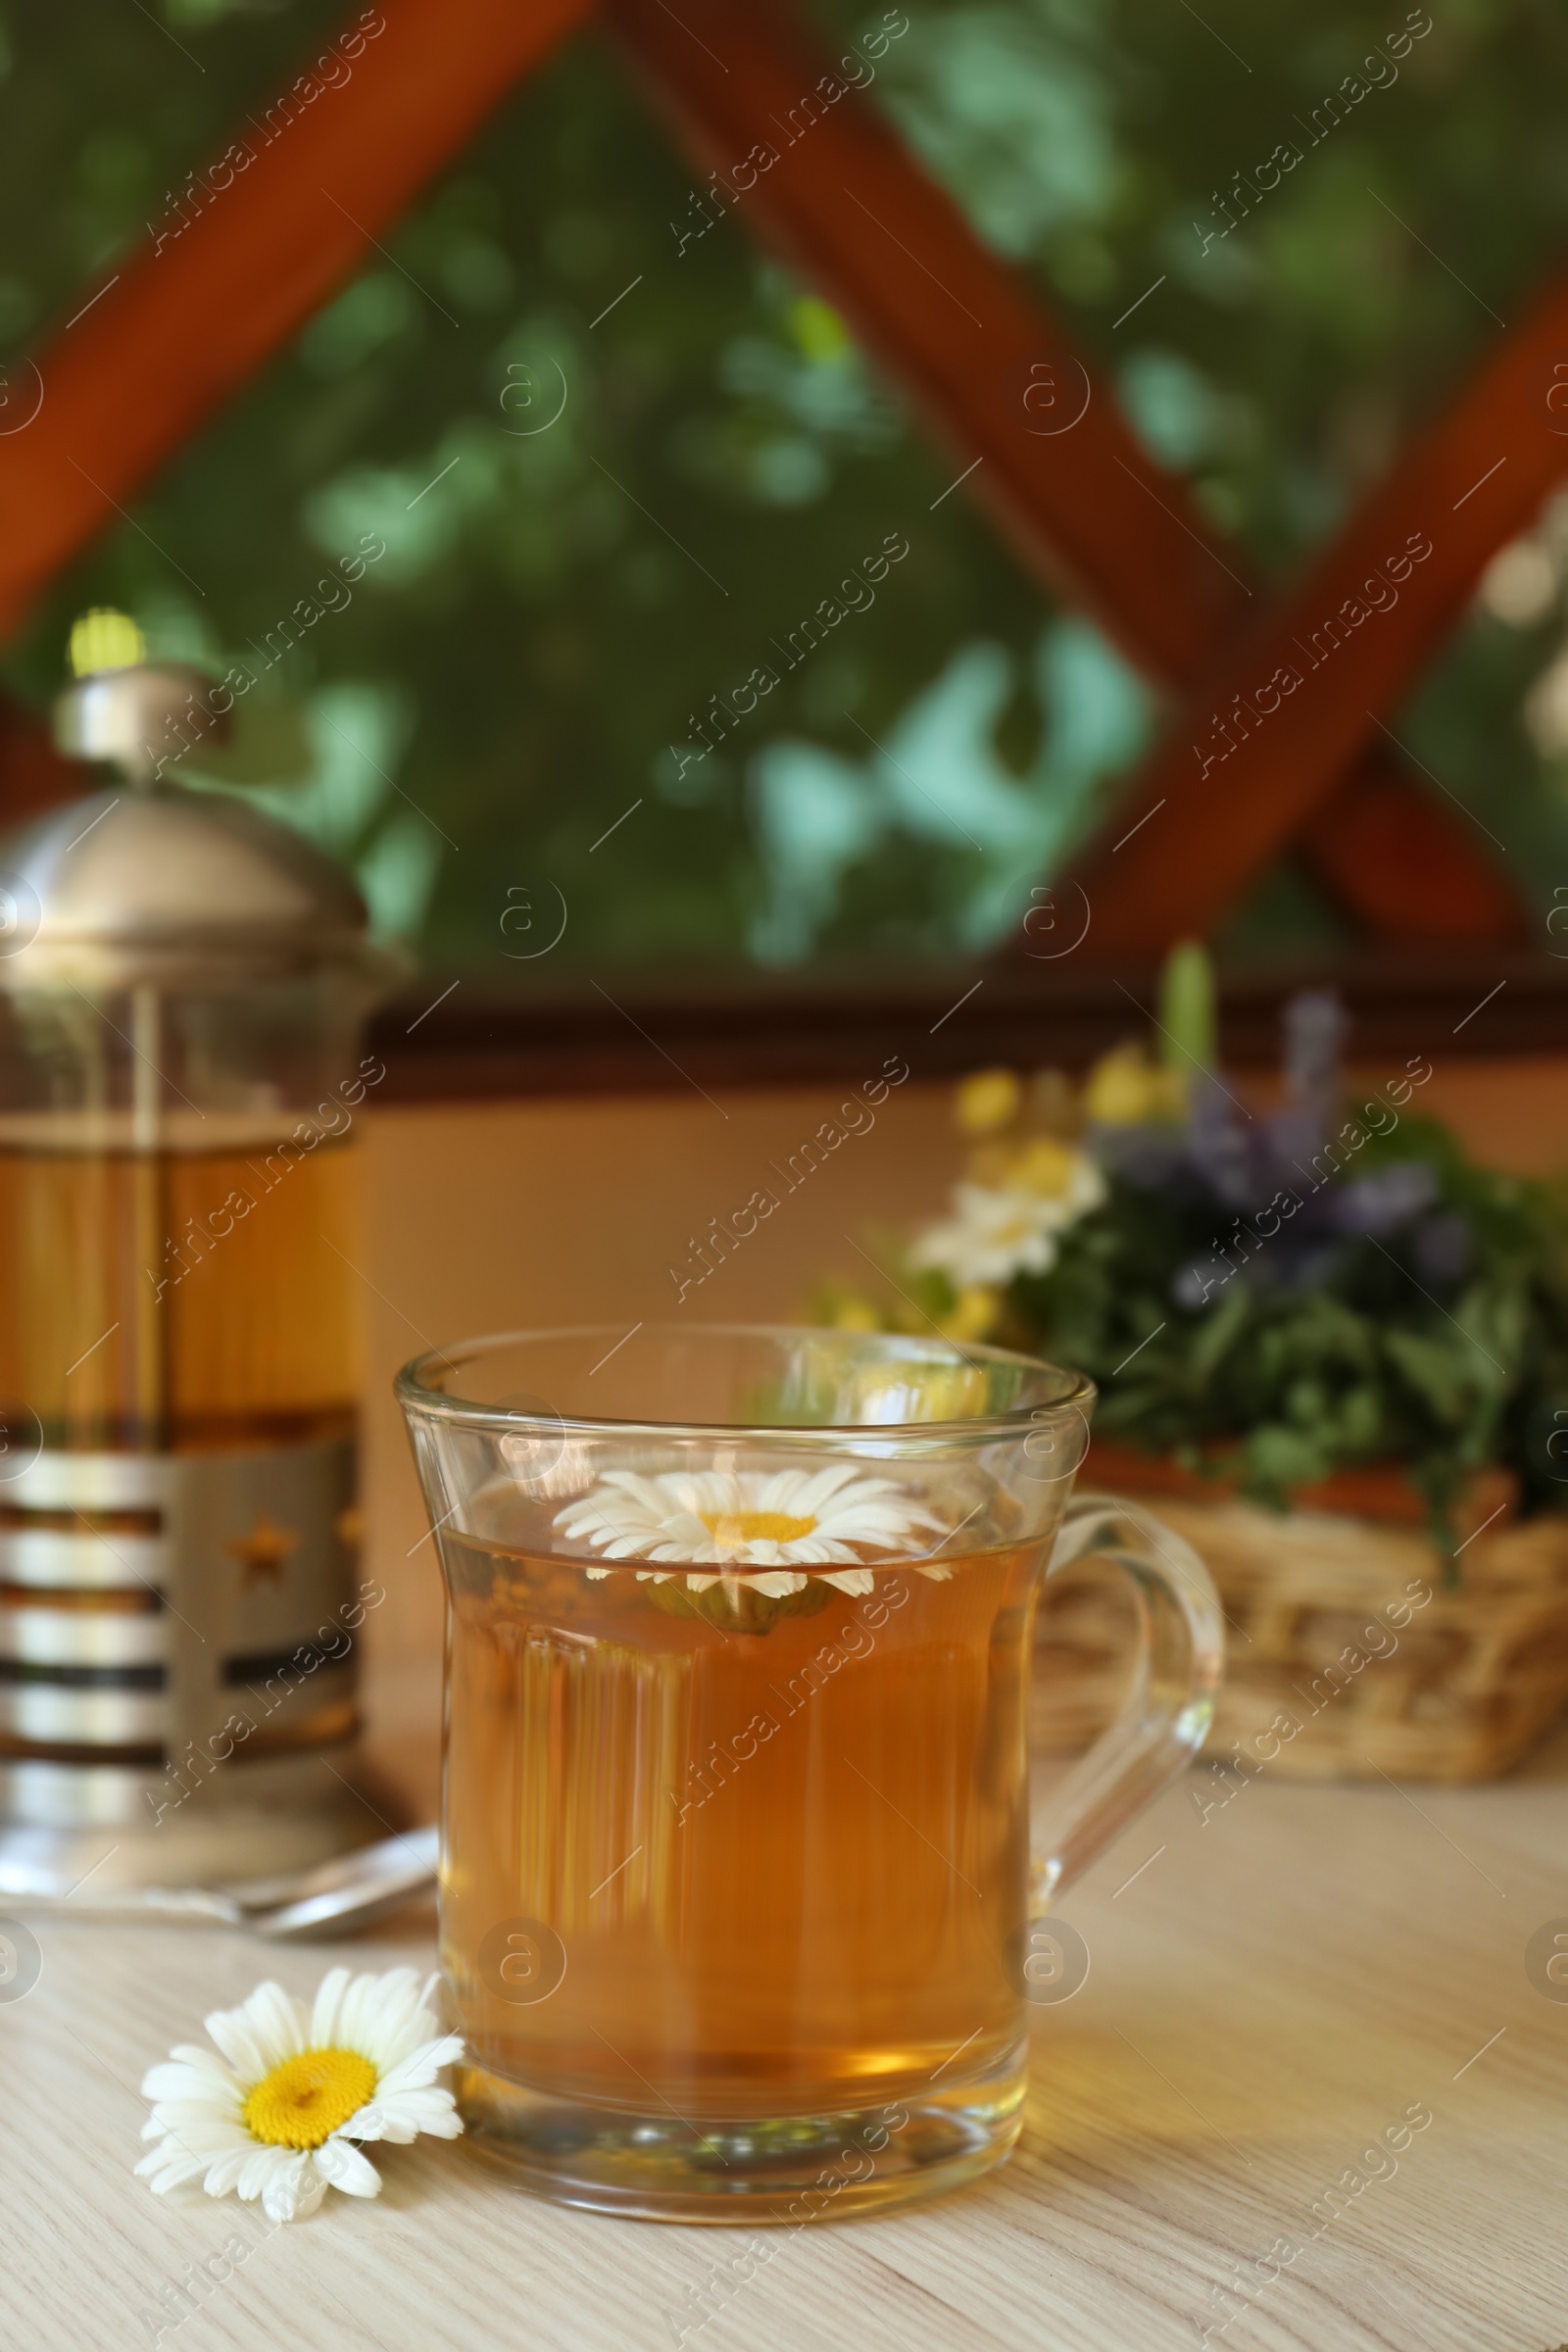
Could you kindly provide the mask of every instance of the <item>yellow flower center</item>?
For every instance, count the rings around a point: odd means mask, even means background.
[[[245,2100],[242,2117],[251,2133],[263,2143],[303,2149],[317,2147],[369,2100],[376,2086],[376,2070],[362,2053],[338,2047],[314,2048],[282,2061],[257,2083]]]
[[[702,1521],[721,1550],[732,1550],[754,1542],[789,1543],[809,1535],[817,1524],[813,1516],[796,1517],[777,1512],[760,1511],[699,1513]]]

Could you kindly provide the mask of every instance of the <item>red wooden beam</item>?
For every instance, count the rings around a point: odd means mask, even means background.
[[[66,760],[55,749],[47,732],[33,713],[9,696],[0,693],[0,808],[5,826],[19,824],[83,790],[83,771],[79,764]],[[0,898],[2,902],[6,878],[0,873]],[[0,952],[4,951],[4,936],[0,933]]]
[[[1035,570],[1087,610],[1138,666],[1165,681],[1191,681],[1234,628],[1250,591],[1179,480],[1153,466],[1031,289],[983,246],[951,200],[924,174],[862,90],[876,71],[873,38],[835,56],[772,0],[605,1],[604,13],[638,71],[663,100],[704,173],[698,205],[671,225],[670,263],[695,268],[678,238],[719,213],[768,239],[830,298],[865,345],[910,391],[968,476],[966,486]],[[1067,430],[1041,430],[1076,414],[1084,399],[1088,408]]]
[[[0,633],[12,629],[40,589],[362,262],[368,240],[401,211],[518,77],[590,10],[587,0],[385,0],[353,19],[270,107],[257,108],[226,152],[201,174],[204,189],[168,217],[160,247],[149,237],[43,351],[25,388],[12,370],[13,402],[41,387],[41,404],[32,422],[0,438]]]
[[[1222,917],[1248,883],[1313,818],[1459,620],[1490,556],[1528,525],[1568,467],[1568,445],[1545,402],[1559,355],[1568,352],[1568,280],[1557,280],[1494,350],[1462,397],[1412,449],[1278,604],[1227,651],[1116,812],[1121,848],[1103,838],[1082,858],[1075,877],[1090,894],[1097,953],[1152,955],[1181,935],[1206,932]],[[1368,894],[1402,890],[1396,863],[1369,877]],[[1360,865],[1374,858],[1369,831],[1359,851],[1340,843],[1341,861]]]
[[[1521,896],[1483,843],[1466,815],[1375,750],[1361,765],[1333,786],[1294,838],[1293,851],[1344,907],[1353,912],[1374,935],[1391,941],[1510,943],[1524,939],[1526,920]]]

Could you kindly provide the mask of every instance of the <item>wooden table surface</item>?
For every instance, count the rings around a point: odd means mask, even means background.
[[[43,1973],[26,1998],[0,2004],[0,2310],[8,2352],[96,2352],[162,2341],[183,2352],[656,2352],[680,2340],[705,2352],[1188,2352],[1203,2339],[1239,2352],[1544,2352],[1568,2340],[1568,2009],[1526,1976],[1531,1936],[1568,1911],[1568,1735],[1517,1779],[1486,1789],[1297,1788],[1260,1779],[1200,1822],[1191,1780],[1171,1791],[1062,1905],[1093,1953],[1090,1979],[1071,2002],[1039,2011],[1032,2094],[1022,2143],[1005,2169],[963,2194],[899,2215],[777,2233],[773,2258],[698,2322],[712,2264],[738,2251],[740,2233],[602,2220],[527,2200],[444,2142],[375,2152],[387,2185],[376,2203],[330,2196],[313,2220],[276,2230],[231,2200],[159,2201],[135,2179],[144,2068],[269,1974],[308,1994],[331,1961],[428,1963],[429,1920],[416,1914],[347,1945],[271,1948],[239,1932],[36,1918]],[[206,2264],[210,2283],[180,2295],[191,2267]]]

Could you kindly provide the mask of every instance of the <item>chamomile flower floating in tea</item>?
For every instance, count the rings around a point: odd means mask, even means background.
[[[381,2179],[356,2143],[369,2140],[411,2143],[420,2132],[451,2139],[464,2132],[450,2091],[436,2081],[442,2069],[464,2053],[462,2036],[444,2034],[427,2004],[435,1978],[420,1989],[416,1972],[407,1968],[355,1977],[341,1966],[326,1975],[310,2009],[269,1981],[236,2010],[212,2013],[204,2023],[216,2049],[180,2044],[143,2080],[142,2093],[156,2102],[142,2136],[157,2143],[134,2168],[159,2194],[201,2178],[208,2195],[257,2199],[275,2223],[314,2213],[329,2185],[358,2197],[378,2195]]]
[[[875,1579],[860,1561],[857,1547],[906,1557],[939,1525],[906,1491],[887,1479],[860,1476],[842,1463],[819,1471],[609,1473],[588,1495],[560,1511],[554,1524],[571,1543],[588,1543],[607,1559],[692,1563],[712,1573],[687,1575],[687,1587],[695,1592],[731,1577],[765,1594],[781,1598],[806,1587],[805,1567],[828,1567],[820,1581],[857,1595],[872,1591]],[[638,1577],[663,1583],[671,1571],[639,1567]],[[588,1576],[604,1578],[609,1568],[589,1568]]]

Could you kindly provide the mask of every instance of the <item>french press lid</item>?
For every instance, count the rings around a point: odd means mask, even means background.
[[[210,679],[185,663],[148,662],[139,629],[123,615],[100,611],[83,615],[72,633],[73,682],[55,706],[55,742],[69,756],[112,764],[120,779],[0,838],[0,924],[10,929],[9,953],[0,954],[0,990],[15,992],[70,986],[92,992],[144,985],[197,989],[336,967],[368,968],[367,906],[350,875],[293,829],[220,792],[191,790],[170,780],[166,771],[190,746],[227,741],[230,725]]]

